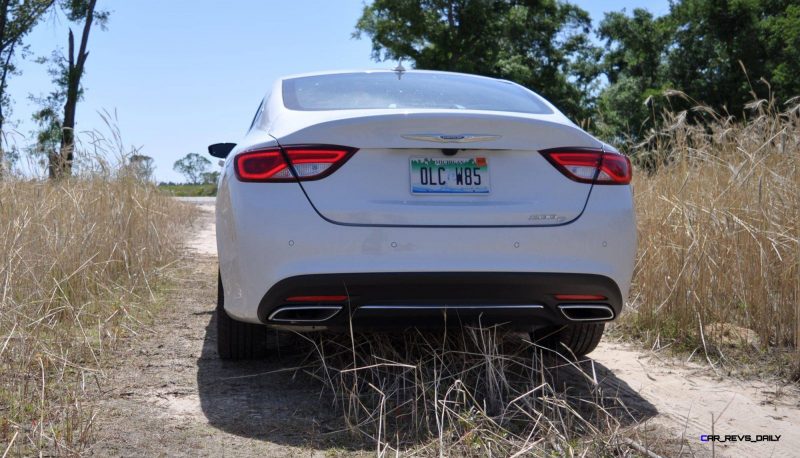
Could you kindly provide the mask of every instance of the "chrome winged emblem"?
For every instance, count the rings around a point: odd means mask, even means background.
[[[402,137],[409,140],[424,141],[442,143],[467,143],[493,141],[502,137],[498,135],[485,135],[463,134],[452,135],[448,134],[411,134],[409,135],[402,135]]]

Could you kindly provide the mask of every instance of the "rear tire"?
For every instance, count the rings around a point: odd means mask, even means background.
[[[231,318],[224,310],[224,292],[220,274],[218,276],[218,292],[216,313],[217,335],[217,346],[219,357],[224,360],[233,360],[262,358],[268,355],[267,341],[268,328],[262,325],[237,321]]]
[[[544,329],[531,334],[532,341],[565,355],[579,358],[585,356],[593,351],[598,345],[601,339],[605,325],[604,323],[573,323],[564,326]]]

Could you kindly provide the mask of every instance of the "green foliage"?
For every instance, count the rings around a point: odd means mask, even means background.
[[[208,159],[196,153],[190,153],[174,163],[173,170],[180,173],[186,177],[189,184],[199,184],[203,183],[211,163]]]
[[[599,135],[619,145],[623,145],[636,141],[646,130],[652,126],[652,120],[657,117],[663,107],[664,98],[663,93],[666,87],[656,88],[649,88],[641,78],[623,75],[616,81],[605,88],[600,94],[597,101],[597,118],[595,124],[595,129]]]
[[[15,64],[15,56],[25,52],[27,48],[22,42],[23,38],[32,30],[39,20],[52,5],[55,0],[0,0],[0,178],[4,172],[4,164],[7,160],[5,151],[8,146],[7,135],[5,128],[11,105],[11,101],[7,93],[9,77],[18,74],[18,70]],[[16,153],[16,149],[10,149]]]
[[[0,94],[3,103],[7,105],[8,101],[5,91],[9,75],[16,74],[17,70],[13,59],[16,52],[23,51],[22,40],[33,28],[53,4],[55,0],[0,0],[0,62],[2,62],[2,69],[0,77]]]
[[[800,4],[788,4],[782,15],[777,15],[766,18],[761,22],[761,28],[764,36],[765,60],[766,67],[772,69],[770,82],[774,91],[781,97],[800,95]]]
[[[91,0],[61,0],[60,4],[68,19],[72,22],[80,22],[84,20],[93,6]],[[104,30],[107,24],[108,19],[110,15],[110,11],[101,11],[95,9],[92,13],[93,19],[93,23],[97,25]]]
[[[184,184],[162,183],[158,185],[159,190],[176,197],[207,197],[216,196],[217,192],[217,187],[216,183],[210,184]]]
[[[656,102],[668,86],[664,84],[666,53],[674,28],[668,17],[656,18],[646,10],[636,8],[630,17],[622,12],[607,13],[597,32],[599,37],[604,40],[606,49],[601,66],[609,84],[603,89],[598,98],[596,129],[600,135],[619,144],[638,139],[647,128],[651,127],[656,112]]]
[[[594,63],[598,61],[602,50],[590,44],[591,21],[587,12],[571,4],[555,0],[377,0],[365,7],[356,27],[356,38],[363,33],[371,37],[375,61],[410,59],[416,68],[456,71],[509,79],[535,90],[554,102],[570,116],[580,119],[588,117],[592,101],[591,95],[599,69]]]
[[[598,129],[600,134],[611,139],[626,138],[637,142],[658,123],[660,110],[654,109],[653,102],[663,102],[664,90],[675,89],[687,94],[686,98],[669,100],[671,110],[685,110],[700,102],[720,112],[740,119],[744,117],[746,104],[756,98],[773,98],[782,102],[800,94],[800,7],[795,0],[683,0],[672,3],[669,15],[655,18],[645,10],[637,9],[629,16],[621,12],[607,13],[598,30],[599,36],[605,40],[606,52],[603,61],[603,72],[610,81],[598,97]],[[689,121],[700,115],[689,112]]]
[[[62,120],[59,100],[53,94],[42,98],[31,97],[33,101],[39,104],[40,108],[33,113],[32,118],[36,123],[37,129],[33,134],[36,142],[28,147],[28,153],[36,158],[42,166],[46,166],[53,157],[57,155],[61,144],[62,134]]]
[[[744,104],[752,99],[749,82],[741,66],[754,78],[770,78],[763,59],[764,49],[759,30],[760,15],[772,15],[776,11],[765,11],[762,0],[685,0],[673,7],[670,14],[676,26],[676,31],[671,43],[672,47],[668,57],[667,77],[678,89],[718,110],[724,107],[733,115],[741,115]]]
[[[218,171],[212,171],[210,172],[206,172],[202,174],[202,183],[204,184],[211,185],[215,185],[218,181],[220,176],[220,172]]]
[[[621,12],[615,12],[607,13],[597,32],[598,36],[605,41],[606,51],[603,57],[603,70],[612,86],[623,76],[640,79],[647,85],[651,86],[663,80],[664,75],[663,62],[666,49],[673,31],[672,23],[665,17],[655,19],[651,13],[644,9],[636,8],[630,17]]]

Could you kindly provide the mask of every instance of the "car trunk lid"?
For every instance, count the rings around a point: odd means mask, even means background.
[[[342,145],[359,149],[337,172],[322,179],[300,183],[312,205],[321,216],[334,223],[356,225],[416,226],[549,226],[569,223],[579,217],[587,201],[592,185],[568,180],[537,151],[559,147],[601,148],[600,142],[573,125],[563,123],[549,115],[514,115],[499,113],[425,112],[421,113],[361,114],[322,121],[292,132],[275,132],[280,145],[317,144]]]

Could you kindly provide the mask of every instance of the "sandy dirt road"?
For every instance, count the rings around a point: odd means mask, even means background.
[[[374,454],[371,445],[340,431],[345,427],[315,383],[282,370],[294,363],[291,355],[258,362],[222,362],[216,356],[214,323],[216,254],[212,199],[189,199],[204,211],[186,244],[190,271],[178,289],[168,293],[168,307],[162,311],[151,331],[136,338],[110,375],[111,382],[97,405],[96,446],[89,452],[102,456],[323,456],[343,454]],[[713,432],[719,435],[781,435],[779,442],[738,442],[716,443],[716,456],[800,456],[800,392],[797,386],[778,381],[745,381],[716,375],[712,369],[606,340],[592,355],[600,384],[638,413],[638,420],[657,424],[675,438],[683,438],[682,456],[711,456],[711,445],[699,437]]]

